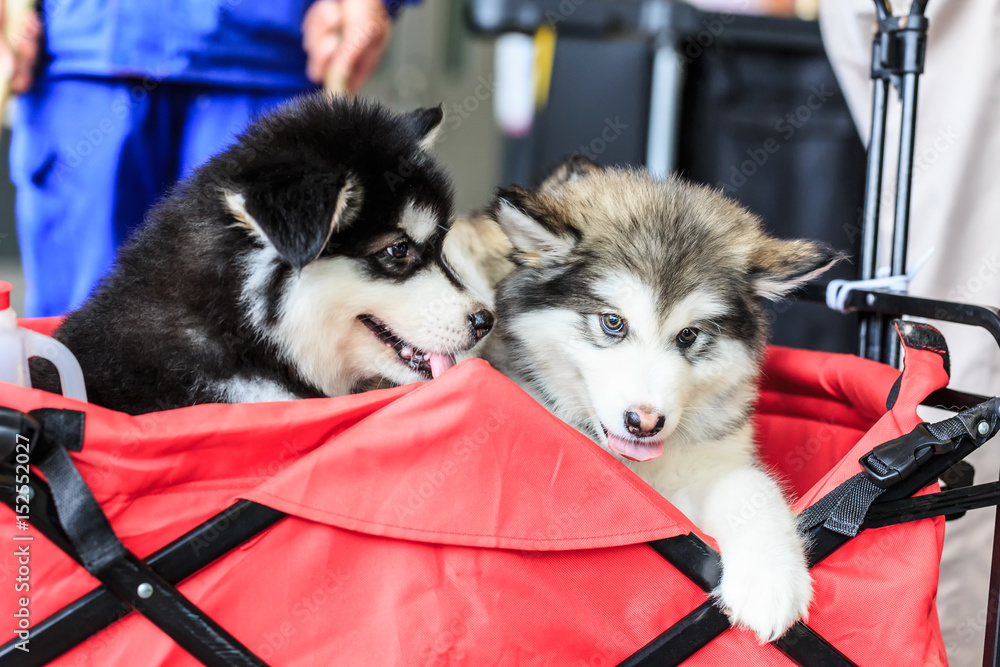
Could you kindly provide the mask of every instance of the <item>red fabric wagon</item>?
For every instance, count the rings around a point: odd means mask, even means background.
[[[431,382],[347,397],[266,404],[206,405],[133,417],[32,389],[2,385],[0,406],[33,416],[40,431],[2,422],[31,439],[31,504],[25,526],[10,509],[0,510],[5,555],[0,556],[0,616],[13,623],[1,653],[3,664],[123,665],[222,664],[323,665],[573,665],[684,664],[947,664],[934,605],[943,530],[942,517],[864,529],[853,539],[819,526],[814,530],[815,594],[809,617],[776,643],[760,646],[751,632],[732,628],[707,594],[719,577],[713,539],[601,449],[554,417],[482,360],[469,360]],[[947,357],[940,334],[923,325],[907,325],[906,371],[850,356],[770,348],[756,420],[763,458],[785,479],[801,510],[861,475],[858,459],[872,448],[910,432],[919,422],[914,409],[930,392],[947,384]],[[918,469],[937,468],[890,486],[883,497],[911,494],[980,443],[964,432]],[[57,485],[69,477],[54,462],[53,447],[72,462],[111,524],[105,532],[74,499],[60,501]],[[114,530],[125,549],[112,553],[85,540]],[[885,524],[913,514],[913,507],[883,516]],[[995,432],[997,411],[979,410]],[[29,584],[22,595],[11,594],[20,576]],[[22,635],[14,634],[19,618],[28,618]],[[16,549],[26,547],[31,556],[19,561]],[[96,579],[67,553],[86,563]],[[739,512],[753,513],[752,499]]]

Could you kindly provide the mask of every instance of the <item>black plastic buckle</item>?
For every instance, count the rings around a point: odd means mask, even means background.
[[[0,407],[0,464],[6,463],[13,464],[18,445],[25,446],[33,446],[37,441],[37,436],[41,429],[39,422],[32,416],[7,407]]]
[[[870,452],[859,459],[865,475],[879,488],[887,489],[911,475],[923,463],[933,456],[950,452],[958,446],[958,439],[940,440],[929,431],[926,423],[921,423],[911,432],[876,447]]]

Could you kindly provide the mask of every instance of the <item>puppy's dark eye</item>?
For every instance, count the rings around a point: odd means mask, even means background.
[[[680,348],[685,348],[690,347],[695,341],[699,333],[699,330],[694,328],[685,328],[677,334],[677,342]]]
[[[606,313],[601,315],[600,322],[602,328],[604,332],[612,336],[619,337],[625,336],[628,330],[627,323],[624,318],[614,313]]]
[[[394,259],[404,259],[409,253],[409,244],[405,241],[400,241],[386,248],[385,251],[388,255]]]

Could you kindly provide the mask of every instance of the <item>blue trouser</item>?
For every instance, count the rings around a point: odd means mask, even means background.
[[[11,175],[17,190],[17,230],[27,287],[25,315],[33,317],[59,315],[78,307],[112,264],[116,250],[142,220],[149,206],[179,179],[226,146],[253,115],[286,99],[287,95],[250,93],[198,86],[133,79],[62,78],[39,81],[30,92],[19,99],[12,136]]]

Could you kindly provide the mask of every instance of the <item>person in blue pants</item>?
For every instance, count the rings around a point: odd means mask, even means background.
[[[142,221],[146,211],[171,185],[226,146],[251,118],[296,94],[314,89],[331,72],[353,93],[373,70],[384,47],[398,0],[273,0],[176,0],[170,3],[118,2],[111,0],[54,0],[41,4],[37,63],[18,66],[12,88],[21,93],[14,111],[10,170],[17,192],[16,209],[20,249],[27,286],[25,314],[32,317],[59,315],[78,307],[111,266],[118,247]]]

